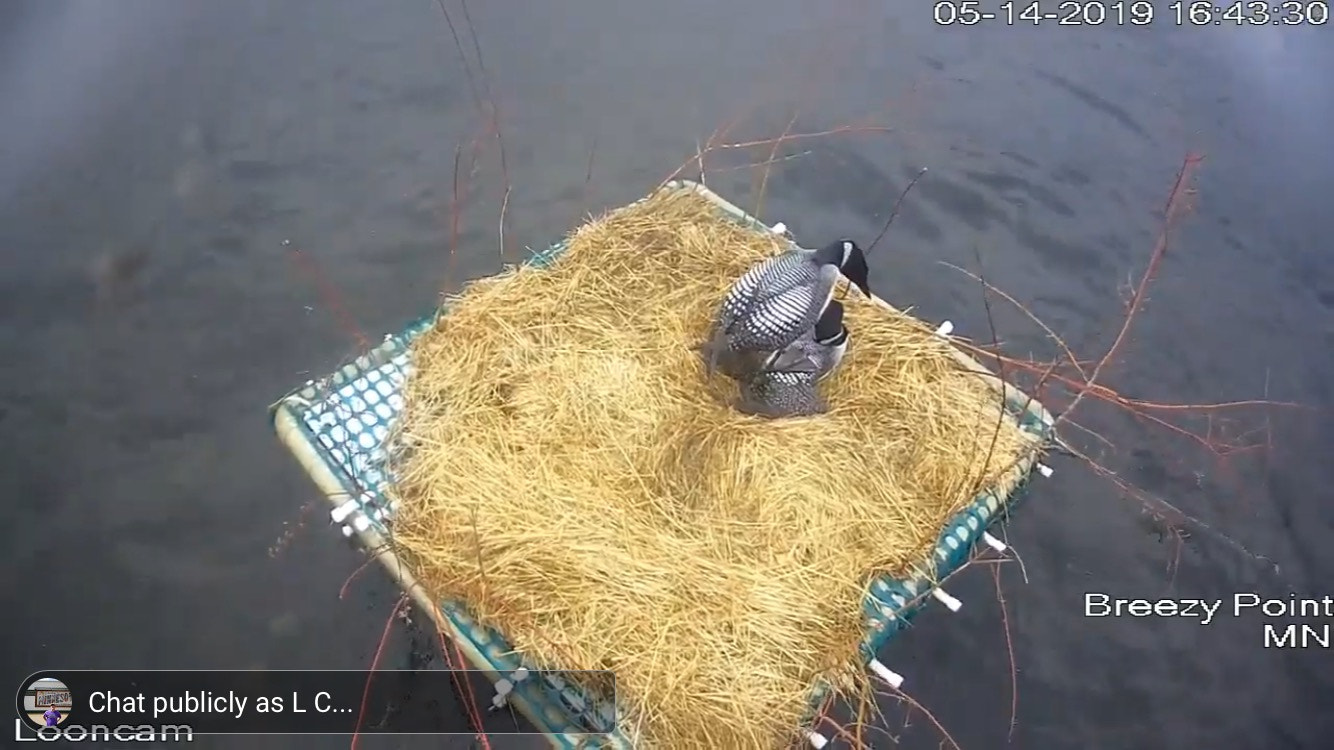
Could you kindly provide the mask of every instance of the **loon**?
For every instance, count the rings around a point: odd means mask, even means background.
[[[711,339],[700,348],[706,355],[709,375],[717,369],[719,358],[727,351],[771,352],[782,351],[814,326],[831,302],[840,271],[869,298],[868,267],[862,250],[854,241],[844,239],[834,242],[817,251],[795,248],[756,264],[740,277],[731,288],[722,302]]]
[[[848,346],[849,332],[843,322],[843,306],[832,299],[813,329],[803,334],[785,349],[771,353],[759,368],[739,378],[741,386],[737,407],[741,412],[773,418],[807,416],[824,412],[827,407],[817,392],[817,383],[831,373],[841,362]]]

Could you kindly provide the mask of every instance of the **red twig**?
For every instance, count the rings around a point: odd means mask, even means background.
[[[1017,663],[1015,657],[1006,603],[1003,593],[1001,579],[1001,565],[993,565],[992,572],[1000,611],[1007,650],[1011,685],[1011,713],[1007,740],[1012,742],[1017,723]]]
[[[755,218],[763,221],[763,204],[771,169],[778,151],[798,119],[799,113],[794,111],[782,133],[778,139],[773,142],[768,158],[764,163],[764,168],[762,172],[754,214]]]
[[[899,214],[903,203],[909,193],[928,169],[924,167],[917,172],[897,198],[893,206],[889,217],[882,229],[866,249],[865,253],[869,254],[878,244],[883,238],[892,224]]]
[[[490,750],[490,744],[485,732],[480,712],[477,706],[477,700],[465,673],[459,672],[467,662],[457,644],[452,641],[442,629],[437,631],[442,657],[451,673],[456,695],[465,708],[468,720],[477,740],[484,750]]]
[[[405,593],[399,598],[387,619],[371,662],[359,709],[358,716],[350,746],[350,750],[356,750],[360,736],[359,730],[363,723],[368,705],[371,683],[387,645],[393,624],[399,613],[409,600]]]
[[[1169,246],[1170,234],[1184,186],[1189,182],[1195,168],[1203,159],[1201,155],[1187,154],[1165,203],[1162,224],[1145,271],[1141,277],[1130,302],[1130,308],[1116,337],[1106,353],[1094,368],[1087,381],[1089,388],[1094,385],[1106,364],[1112,360],[1123,342],[1145,297],[1145,292]],[[1057,423],[1077,407],[1087,391],[1082,390],[1066,410],[1056,419]]]
[[[355,323],[342,304],[341,296],[324,275],[318,265],[296,246],[285,242],[290,247],[289,256],[314,284],[323,304],[335,316],[344,332],[352,336],[363,349],[369,347],[370,340]]]
[[[352,583],[377,560],[379,554],[372,552],[367,560],[363,561],[345,580],[340,588],[338,596],[339,600],[344,600],[349,590]]]
[[[460,184],[459,173],[462,154],[462,144],[456,147],[453,164],[452,189],[450,204],[450,228],[449,251],[451,268],[458,248],[460,213]]]
[[[858,126],[848,125],[820,131],[806,133],[790,134],[781,139],[785,141],[796,141],[857,132],[868,133],[889,133],[894,132],[895,128],[883,126]],[[726,150],[743,149],[770,145],[780,139],[774,138],[769,138],[717,145],[712,148],[719,150]]]
[[[954,750],[961,750],[959,745],[935,716],[918,702],[900,689],[892,689],[894,695],[907,704],[910,708],[915,709],[923,714],[932,723],[943,739]]]

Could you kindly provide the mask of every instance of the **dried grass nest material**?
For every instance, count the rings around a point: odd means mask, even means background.
[[[664,192],[590,222],[571,235],[568,248],[549,269],[522,267],[470,284],[433,328],[416,339],[399,437],[413,445],[397,467],[395,540],[403,557],[432,596],[465,601],[477,619],[502,631],[516,649],[553,668],[615,671],[623,728],[642,748],[778,748],[793,742],[815,681],[825,680],[856,700],[869,695],[857,646],[863,636],[863,597],[874,574],[904,574],[933,547],[948,519],[1034,448],[1032,439],[1007,420],[997,433],[998,397],[979,376],[967,373],[933,330],[910,316],[849,293],[845,303],[852,342],[843,366],[823,385],[832,410],[815,418],[771,421],[740,414],[726,405],[736,385],[720,376],[709,382],[691,344],[703,340],[723,292],[750,264],[781,249],[779,238],[729,221],[702,195]]]

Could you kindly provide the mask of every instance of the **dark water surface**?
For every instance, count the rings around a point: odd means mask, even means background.
[[[5,538],[6,677],[49,666],[349,668],[367,665],[397,591],[376,571],[337,594],[360,560],[326,526],[309,481],[270,435],[264,407],[305,378],[331,370],[356,344],[282,242],[301,246],[340,292],[348,315],[374,339],[430,308],[441,288],[498,270],[502,177],[494,143],[478,163],[452,262],[448,256],[454,153],[484,133],[475,98],[440,10],[433,2],[8,2],[0,8],[0,497],[11,520]],[[797,107],[796,131],[817,131],[864,119],[895,126],[897,132],[814,139],[787,148],[766,189],[764,217],[784,221],[807,243],[844,233],[870,241],[915,169],[930,167],[873,263],[873,282],[889,300],[987,339],[978,285],[936,260],[974,267],[976,246],[992,282],[1030,306],[1087,358],[1102,354],[1120,323],[1119,285],[1144,268],[1165,194],[1186,151],[1206,153],[1194,205],[1108,385],[1150,400],[1200,402],[1262,397],[1334,407],[1334,261],[1330,255],[1334,43],[1329,29],[1172,29],[1164,19],[1148,29],[934,28],[928,4],[780,2],[501,2],[470,6],[487,70],[473,85],[499,103],[511,192],[507,213],[508,261],[553,240],[585,212],[636,199],[674,169],[718,125],[761,104],[729,138],[776,137]],[[1331,432],[1322,417],[1270,415],[1276,446],[1268,462],[1238,468],[1239,481],[1211,476],[1208,458],[1158,430],[1094,409],[1079,417],[1118,445],[1115,467],[1278,567],[1198,530],[1171,576],[1172,551],[1113,486],[1071,460],[1056,458],[1009,532],[1026,565],[1002,571],[1017,668],[1018,720],[1009,740],[1010,665],[990,571],[980,566],[949,585],[966,606],[954,616],[936,607],[882,656],[964,748],[1318,748],[1334,730],[1334,660],[1327,649],[1264,649],[1262,616],[1222,617],[1206,626],[1184,619],[1083,617],[1085,592],[1137,597],[1333,595]],[[1054,356],[1039,330],[996,301],[996,324],[1012,354]],[[920,715],[901,733],[901,712],[886,702],[890,727],[907,748],[936,748],[939,736]],[[760,194],[749,173],[715,171],[709,184],[749,208]],[[408,637],[397,635],[384,666],[409,665]],[[310,525],[273,558],[274,540],[304,517]],[[472,44],[457,2],[447,4],[470,54]],[[718,167],[768,156],[734,153]],[[465,739],[402,746],[467,747]]]

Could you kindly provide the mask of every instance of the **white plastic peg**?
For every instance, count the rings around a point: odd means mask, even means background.
[[[902,676],[886,667],[884,664],[877,659],[872,659],[869,663],[869,668],[881,679],[887,684],[896,689],[900,688],[904,681]]]
[[[782,222],[778,222],[771,227],[772,231],[776,234],[783,235],[787,230],[786,225]]]
[[[994,550],[1000,553],[1004,553],[1007,549],[1007,545],[988,532],[984,532],[982,536],[983,541]]]
[[[951,321],[947,320],[942,322],[935,333],[937,336],[946,337],[950,335],[954,329],[954,325]]]
[[[962,602],[938,587],[931,591],[933,597],[948,608],[952,612],[957,612],[962,606]]]
[[[516,683],[521,682],[529,676],[529,670],[525,667],[520,667],[512,672],[509,679],[503,678],[495,683],[496,693],[492,700],[492,710],[498,709],[506,705],[508,701],[508,695],[513,692]]]
[[[354,532],[350,525],[343,525],[341,528],[343,536],[347,538],[353,537]]]
[[[356,500],[349,500],[333,509],[330,513],[331,520],[335,523],[341,523],[358,508],[358,504]]]
[[[1054,470],[1042,463],[1038,463],[1036,467],[1039,473],[1045,478],[1049,478],[1054,474]]]
[[[817,750],[821,750],[826,747],[828,743],[828,739],[821,734],[813,731],[812,731],[807,734],[807,738],[810,745]]]

